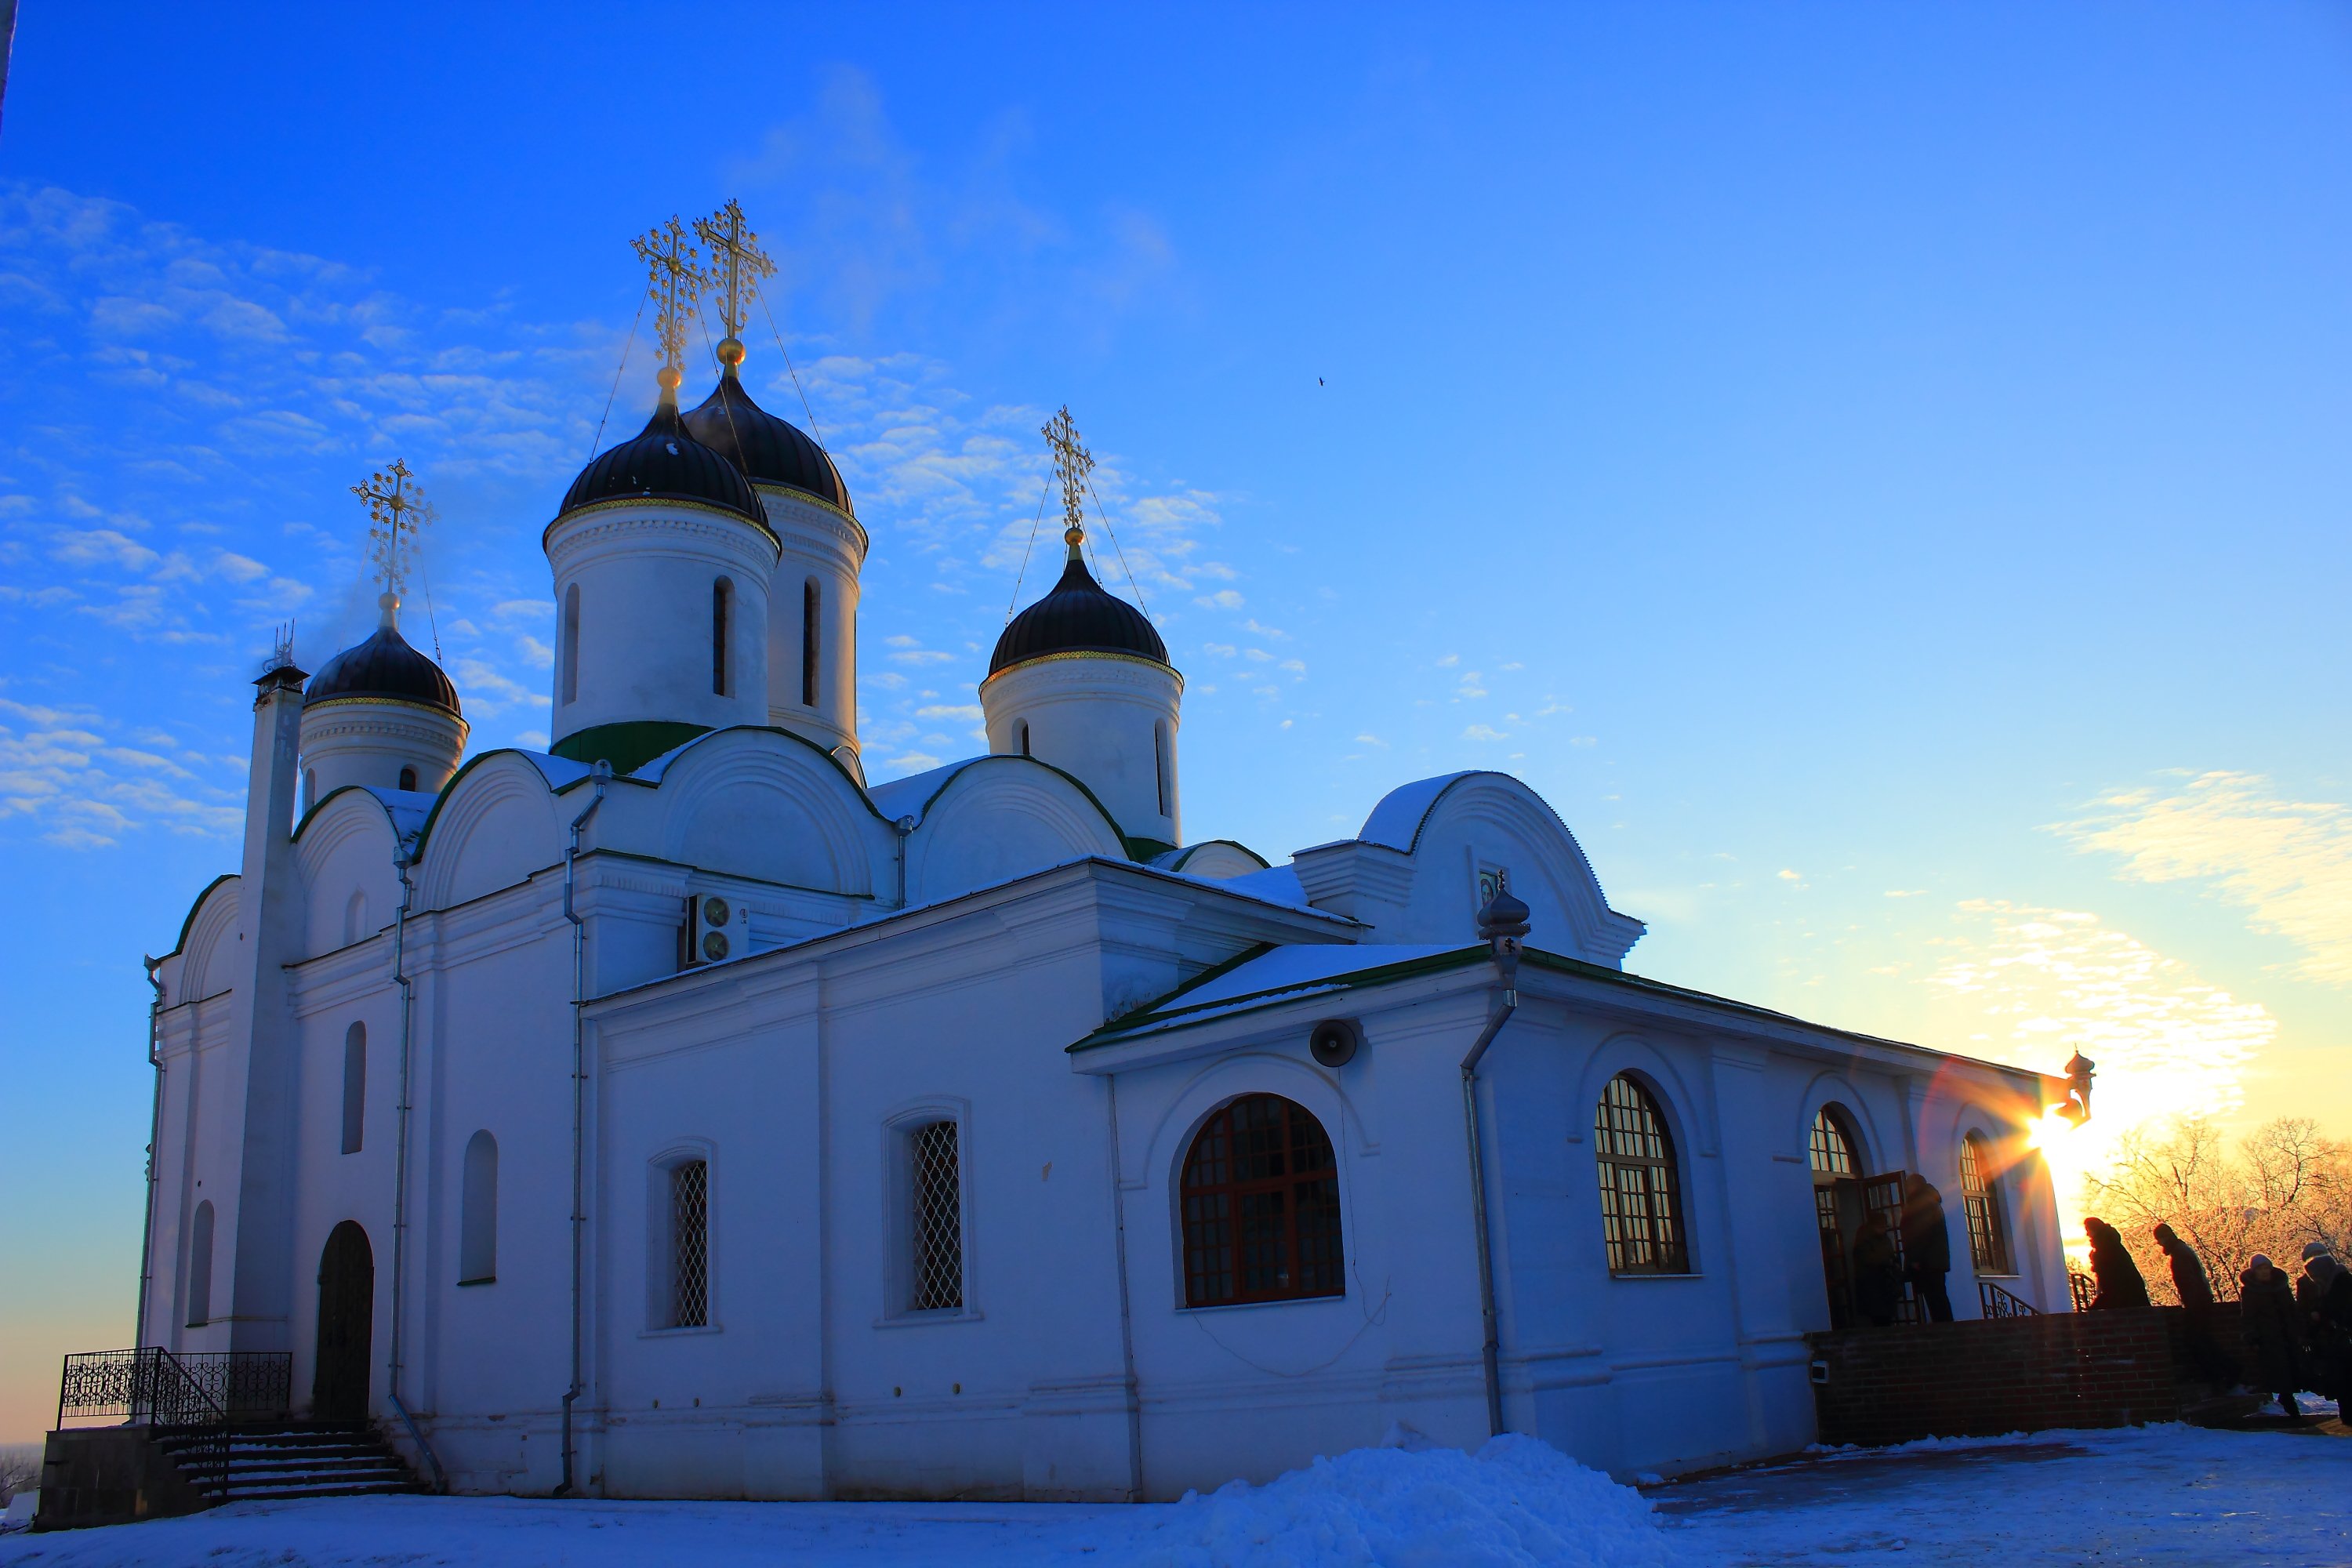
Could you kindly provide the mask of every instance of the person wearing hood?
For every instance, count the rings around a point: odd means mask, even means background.
[[[1927,1321],[1947,1323],[1954,1319],[1946,1280],[1951,1267],[1948,1223],[1939,1190],[1914,1172],[1906,1180],[1899,1223],[1906,1277],[1910,1280]]]
[[[2091,1304],[2092,1310],[2150,1307],[2147,1287],[2119,1232],[2101,1219],[2093,1216],[2084,1220],[2084,1228],[2090,1239],[2090,1262],[2098,1289]]]
[[[2274,1267],[2268,1256],[2257,1253],[2241,1277],[2240,1306],[2244,1337],[2253,1367],[2256,1390],[2276,1396],[2284,1415],[2299,1419],[2301,1413],[2294,1394],[2300,1381],[2300,1328],[2294,1293],[2287,1274]]]
[[[1903,1272],[1893,1226],[1885,1211],[1874,1209],[1867,1215],[1853,1241],[1852,1250],[1853,1295],[1858,1314],[1873,1326],[1886,1327],[1895,1323],[1902,1298]]]
[[[2215,1299],[2203,1264],[2195,1249],[2181,1239],[2168,1224],[2160,1223],[2154,1227],[2153,1237],[2166,1255],[2178,1298],[2181,1306],[2193,1310],[2211,1307]]]
[[[2304,1274],[2295,1281],[2294,1293],[2305,1343],[2311,1348],[2313,1366],[2311,1375],[2317,1391],[2342,1404],[2352,1382],[2352,1274],[2343,1268],[2324,1243],[2314,1242],[2304,1247]]]

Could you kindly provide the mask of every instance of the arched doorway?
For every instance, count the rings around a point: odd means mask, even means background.
[[[319,1277],[320,1287],[312,1416],[323,1420],[362,1420],[367,1415],[373,1322],[373,1266],[372,1247],[362,1226],[348,1219],[333,1227],[322,1251]]]

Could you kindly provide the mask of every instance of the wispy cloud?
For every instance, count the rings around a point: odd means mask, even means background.
[[[2248,910],[2254,929],[2280,936],[2303,953],[2292,970],[2306,978],[2336,985],[2352,984],[2352,809],[2341,804],[2302,801],[2284,796],[2264,775],[2212,771],[2190,777],[2178,788],[2122,791],[2102,796],[2087,815],[2053,829],[2084,849],[2122,857],[2121,876],[2142,882],[2204,881],[2221,900]]]

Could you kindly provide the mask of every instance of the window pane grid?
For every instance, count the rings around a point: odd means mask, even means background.
[[[709,1325],[708,1251],[708,1163],[694,1160],[676,1166],[671,1173],[671,1215],[673,1277],[673,1327],[705,1327]]]
[[[921,1311],[960,1310],[962,1305],[960,1162],[957,1122],[944,1120],[919,1127],[909,1139],[912,1162],[912,1231],[913,1247],[910,1310]]]
[[[1603,1229],[1611,1270],[1615,1273],[1685,1273],[1688,1269],[1672,1145],[1664,1123],[1648,1094],[1634,1080],[1622,1076],[1611,1080],[1595,1110],[1595,1137]]]
[[[1235,1100],[1213,1115],[1193,1142],[1181,1180],[1187,1305],[1204,1305],[1344,1294],[1344,1250],[1335,1153],[1319,1121],[1303,1108],[1276,1095],[1253,1095]]]
[[[1998,1192],[1985,1180],[1979,1137],[1971,1133],[1962,1140],[1960,1157],[1964,1206],[1970,1244],[1972,1266],[1980,1273],[2005,1274],[2010,1272]]]
[[[1849,1140],[1829,1110],[1825,1107],[1817,1112],[1811,1128],[1810,1143],[1811,1168],[1816,1175],[1834,1177],[1853,1177],[1858,1174]]]

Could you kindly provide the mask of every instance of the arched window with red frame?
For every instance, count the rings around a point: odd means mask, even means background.
[[[1197,1306],[1344,1295],[1344,1263],[1339,1196],[1334,1150],[1320,1122],[1307,1109],[1276,1095],[1256,1094],[1235,1100],[1213,1112],[1196,1136],[1184,1162],[1181,1185],[1186,1304]]]

